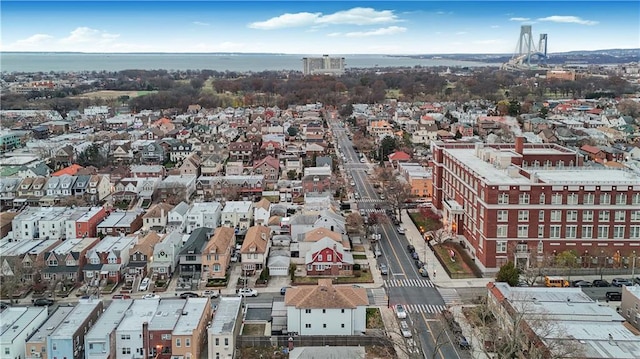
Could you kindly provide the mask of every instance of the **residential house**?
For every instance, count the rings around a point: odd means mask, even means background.
[[[233,357],[236,349],[235,339],[239,334],[242,327],[243,313],[242,315],[243,301],[241,297],[221,297],[216,310],[213,315],[211,325],[208,329],[208,338],[207,342],[208,348],[208,359],[225,358]]]
[[[209,298],[187,298],[186,303],[171,334],[172,340],[171,357],[186,358],[202,358],[203,347],[206,343],[208,326],[211,321],[212,309]]]
[[[271,203],[268,199],[264,198],[255,204],[254,209],[254,221],[255,225],[260,225],[267,226],[269,220],[271,216]]]
[[[163,146],[156,142],[154,142],[144,146],[142,149],[141,157],[140,159],[143,164],[160,164],[164,163],[165,159],[165,150]]]
[[[317,286],[302,286],[290,288],[285,293],[285,304],[287,311],[287,330],[302,335],[360,335],[366,332],[366,308],[369,304],[366,289],[349,285],[341,286],[333,285],[331,279],[320,279]]]
[[[165,167],[161,165],[132,165],[130,168],[132,178],[148,178],[150,177],[163,179],[166,173]]]
[[[239,161],[248,164],[252,162],[254,153],[253,152],[253,144],[250,142],[246,142],[236,141],[238,142],[233,142],[229,144],[229,161]]]
[[[124,270],[128,263],[130,258],[130,251],[137,241],[137,236],[106,236],[95,246],[90,249],[86,252],[86,264],[83,270],[84,277],[87,284],[91,286],[103,285],[109,283],[119,284],[123,276]]]
[[[268,156],[256,162],[253,167],[253,174],[263,175],[265,181],[271,183],[275,183],[279,179],[280,171],[280,163],[278,159],[270,156]]]
[[[411,142],[415,144],[422,144],[427,146],[430,145],[430,142],[436,140],[438,128],[434,122],[433,124],[422,124],[418,125],[416,131],[412,132],[411,137]]]
[[[240,250],[242,266],[243,271],[252,273],[257,271],[261,271],[265,266],[268,257],[268,253],[271,241],[271,231],[269,227],[263,226],[253,226],[248,229]]]
[[[164,202],[153,205],[147,211],[142,217],[143,221],[142,228],[144,231],[153,230],[164,230],[168,222],[169,214],[174,207],[173,205]]]
[[[197,202],[192,205],[187,214],[186,229],[186,233],[191,233],[196,229],[201,227],[216,228],[220,226],[222,207],[220,203],[216,202]]]
[[[314,192],[319,192],[331,191],[332,187],[332,176],[331,167],[326,166],[324,167],[310,167],[304,168],[304,174],[302,180],[302,186],[305,193]]]
[[[580,149],[585,155],[588,159],[599,163],[602,163],[606,161],[606,155],[603,150],[595,146],[587,145],[583,145]]]
[[[69,145],[64,145],[66,146],[61,147],[54,152],[54,169],[58,170],[59,169],[66,167],[74,163],[75,154],[73,146]]]
[[[240,176],[245,174],[245,169],[244,165],[242,161],[228,161],[225,166],[225,175],[228,176]]]
[[[163,181],[159,183],[154,194],[154,198],[161,200],[164,200],[170,203],[178,203],[181,201],[188,201],[195,191],[197,176],[195,175],[171,175],[166,177]]]
[[[354,260],[352,254],[344,249],[343,245],[330,238],[325,237],[312,243],[310,250],[306,252],[305,261],[307,275],[318,276],[318,275],[341,276],[349,276],[353,275],[353,270]]]
[[[112,301],[95,323],[89,330],[84,337],[84,343],[85,359],[114,359],[118,358],[116,351],[116,329],[127,314],[134,301],[124,299]],[[71,309],[74,307],[64,307],[60,306],[54,314],[63,309]],[[41,328],[50,327],[45,324]]]
[[[187,214],[190,208],[190,207],[186,202],[181,202],[169,211],[167,226],[166,232],[170,232],[176,230],[183,232],[186,226],[187,218]]]
[[[346,234],[345,218],[341,215],[337,214],[330,210],[324,210],[318,213],[305,214],[301,213],[290,217],[288,221],[282,220],[285,225],[290,227],[290,231],[291,236],[294,241],[300,241],[306,233],[313,229],[323,228],[342,234]]]
[[[132,147],[130,141],[116,141],[114,144],[112,141],[112,151],[110,155],[114,163],[127,164],[131,163],[134,159],[134,155]]]
[[[84,359],[84,336],[97,320],[102,313],[103,309],[103,302],[99,300],[81,300],[73,309],[61,324],[48,334],[46,342],[47,348],[46,353],[48,358],[53,358]]]
[[[375,138],[380,139],[387,136],[393,137],[393,128],[388,122],[384,120],[379,121],[371,121],[367,129],[368,133],[372,134]]]
[[[620,308],[620,314],[626,319],[628,323],[636,329],[640,330],[640,286],[622,286],[622,298]]]
[[[143,213],[138,211],[124,211],[122,212],[113,212],[100,223],[97,227],[98,234],[107,235],[125,235],[134,233],[142,227],[143,219],[142,220]]]
[[[151,272],[151,277],[155,280],[166,280],[170,278],[176,269],[179,259],[179,254],[183,244],[183,236],[181,232],[176,230],[167,235],[158,243],[154,246],[153,255],[153,261],[149,265]]]
[[[177,142],[179,143],[172,144],[170,148],[169,155],[170,161],[175,163],[179,163],[183,161],[190,155],[194,152],[191,144],[187,143]]]
[[[0,336],[0,347],[2,350],[2,358],[5,359],[25,358],[27,354],[25,351],[26,348],[25,343],[29,335],[37,330],[48,318],[48,307],[8,307],[0,312],[0,323],[2,323],[3,330]]]
[[[201,164],[201,172],[202,176],[214,176],[222,172],[223,168],[223,161],[219,155],[214,154],[210,154],[203,157]]]
[[[72,283],[79,283],[83,281],[82,270],[86,262],[86,255],[89,250],[99,243],[99,238],[76,238],[66,240],[44,255],[45,261],[45,265],[42,271],[44,280],[52,284],[58,281],[68,281]]]
[[[89,180],[87,189],[86,194],[91,203],[95,203],[104,200],[107,196],[111,194],[111,185],[108,177],[100,175],[91,175]]]
[[[36,330],[27,337],[25,347],[26,351],[25,355],[25,359],[38,359],[47,358],[47,337],[54,329],[62,325],[63,323],[74,308],[69,306],[60,306],[53,311],[42,325],[36,328]]]
[[[132,283],[136,277],[141,279],[148,276],[150,264],[154,259],[153,254],[155,245],[160,242],[162,236],[156,232],[151,231],[139,239],[129,251],[129,261],[124,271],[125,275],[125,282]]]
[[[152,355],[145,348],[145,335],[143,335],[143,323],[150,323],[157,314],[157,310],[160,300],[142,300],[134,300],[132,305],[125,311],[124,316],[118,325],[115,331],[115,342],[114,346],[117,359],[132,359],[147,358]]]
[[[229,201],[226,202],[221,214],[221,225],[234,228],[240,231],[246,230],[253,225],[253,203],[249,201]]]
[[[66,230],[65,232],[66,238],[97,237],[97,225],[105,219],[107,215],[105,207],[99,206],[101,207],[81,207],[76,210],[76,216],[70,216],[66,221],[65,226]]]
[[[192,153],[185,159],[179,167],[180,175],[193,175],[200,176],[201,170],[200,172],[201,166],[201,159],[196,153]]]
[[[399,171],[411,187],[411,195],[419,197],[432,197],[433,177],[431,168],[426,168],[417,163],[400,163],[398,167]]]
[[[186,299],[170,298],[159,301],[156,312],[161,315],[156,315],[147,323],[142,323],[143,340],[145,347],[145,351],[155,358],[162,359],[168,359],[172,358],[172,332],[182,314],[187,301]],[[180,313],[180,315],[170,315],[174,313]]]
[[[216,227],[214,234],[203,249],[202,256],[202,280],[207,280],[211,278],[225,278],[230,262],[230,258],[232,254],[235,243],[235,231],[231,227]]]
[[[182,278],[190,278],[193,280],[199,280],[202,273],[202,257],[203,251],[214,230],[212,228],[202,227],[194,230],[191,234],[186,242],[181,249],[179,255],[179,262],[180,274]]]

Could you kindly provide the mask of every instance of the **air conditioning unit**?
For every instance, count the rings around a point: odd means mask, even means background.
[[[41,353],[35,352],[36,353],[32,353],[33,357],[38,358],[42,357],[41,356]]]

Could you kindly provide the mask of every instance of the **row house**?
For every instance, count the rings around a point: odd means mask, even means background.
[[[280,161],[276,158],[268,156],[254,163],[253,169],[253,173],[255,174],[264,176],[265,182],[274,183],[279,179],[280,171]]]
[[[254,205],[254,221],[255,225],[262,225],[267,226],[271,215],[271,203],[267,198],[263,198]]]
[[[102,313],[104,305],[102,301],[98,300],[81,300],[72,310],[62,323],[46,335],[46,351],[43,356],[50,358],[84,359],[84,336],[97,320]]]
[[[165,200],[168,202],[176,201],[174,202],[187,201],[187,203],[195,191],[197,176],[195,175],[171,175],[166,177],[163,181],[159,183],[154,193],[154,198],[161,200]]]
[[[32,239],[36,238],[51,239],[62,239],[65,235],[65,222],[69,216],[73,213],[73,209],[62,207],[29,207],[14,217],[12,221],[13,235],[14,240]]]
[[[179,143],[172,144],[169,151],[169,157],[170,161],[175,163],[179,163],[183,161],[194,152],[191,144],[187,143],[177,142]]]
[[[112,301],[95,323],[95,324],[87,333],[84,337],[84,350],[86,359],[111,359],[119,357],[115,347],[116,337],[115,330],[128,312],[133,303],[133,300],[124,299]],[[67,308],[71,309],[73,307],[59,307],[54,314],[55,316],[62,308]]]
[[[164,166],[160,165],[132,165],[130,168],[132,178],[147,178],[151,177],[155,178],[159,178],[161,179],[165,177],[166,171]]]
[[[186,229],[186,233],[192,233],[195,229],[203,227],[216,228],[220,226],[222,206],[219,202],[196,202],[191,207],[187,213]]]
[[[76,283],[80,283],[83,279],[82,274],[82,270],[86,263],[86,255],[89,250],[99,243],[99,238],[76,238],[74,239],[68,239],[44,255],[45,261],[42,271],[44,280],[52,284],[58,281],[68,281]]]
[[[244,163],[241,161],[228,161],[225,165],[225,171],[224,171],[226,176],[235,176],[244,175],[245,173],[245,168],[246,170]]]
[[[153,253],[153,260],[149,265],[151,276],[154,280],[167,280],[172,276],[176,269],[179,258],[179,254],[183,244],[183,234],[179,231],[173,231],[164,237],[154,246]]]
[[[229,161],[240,161],[244,163],[252,163],[254,154],[253,144],[250,142],[244,142],[236,141],[238,142],[233,142],[229,144]]]
[[[163,230],[167,225],[170,211],[175,207],[171,204],[162,202],[157,204],[152,205],[143,215],[143,223],[142,227],[143,231],[154,230]]]
[[[260,149],[262,154],[269,156],[277,157],[281,152],[282,150],[282,145],[280,142],[276,141],[263,141]]]
[[[253,273],[257,271],[261,271],[265,267],[271,242],[271,228],[264,226],[252,226],[247,231],[240,250],[242,267],[243,272]]]
[[[176,230],[182,233],[186,227],[187,214],[190,208],[188,204],[184,202],[179,202],[173,209],[169,211],[167,222],[166,231],[168,233]]]
[[[102,222],[97,226],[97,231],[99,235],[109,235],[113,236],[131,234],[139,230],[142,226],[142,219],[143,213],[136,211],[125,211],[121,212],[113,212]]]
[[[179,264],[181,277],[189,277],[192,279],[200,279],[202,271],[202,253],[214,230],[212,228],[202,227],[193,231],[186,242],[181,249],[179,255]]]
[[[25,351],[24,358],[29,359],[36,359],[47,358],[47,338],[49,333],[63,323],[75,307],[67,306],[60,306],[48,316],[42,325],[40,325],[27,337],[23,347]],[[44,308],[46,313],[48,308]],[[20,356],[21,359],[24,356]]]
[[[178,321],[187,301],[186,299],[160,300],[156,309],[156,313],[160,313],[160,315],[153,316],[148,323],[142,323],[143,342],[145,347],[144,350],[150,354],[149,357],[160,359],[168,359],[172,358],[172,343],[173,339],[171,334]],[[180,315],[173,315],[173,313],[180,313]],[[169,313],[165,317],[164,313]]]
[[[302,180],[302,186],[305,193],[313,192],[320,193],[324,192],[331,191],[332,187],[332,176],[331,167],[327,166],[322,167],[310,167],[304,168],[304,174]]]
[[[239,231],[244,231],[253,225],[253,203],[250,201],[228,201],[222,210],[221,215],[221,225],[237,229]]]
[[[65,234],[66,238],[97,237],[97,225],[105,219],[107,215],[105,207],[99,206],[101,207],[80,207],[76,208],[74,213],[66,219],[65,226]]]
[[[180,358],[202,358],[203,349],[206,344],[208,326],[211,320],[213,309],[209,298],[188,298],[180,316],[171,334],[172,341],[171,356]]]
[[[86,264],[83,270],[84,278],[87,284],[91,286],[103,285],[109,282],[117,284],[121,281],[124,269],[130,258],[130,249],[134,246],[137,241],[137,236],[106,236],[95,246],[86,253]]]
[[[227,269],[230,264],[231,257],[236,240],[235,239],[235,232],[233,228],[223,226],[216,228],[214,234],[204,248],[202,254],[202,280],[207,280],[213,278],[225,278],[227,274]]]
[[[213,176],[218,174],[222,172],[223,168],[223,164],[224,160],[220,156],[216,154],[210,154],[203,157],[200,168],[202,176]]]
[[[49,239],[49,240],[10,241],[5,241],[0,244],[0,276],[22,275],[22,282],[29,286],[40,274],[40,270],[43,266],[45,261],[45,254],[60,244],[60,240]]]
[[[129,252],[129,260],[124,271],[125,275],[125,283],[132,283],[136,277],[141,278],[147,277],[147,276],[150,271],[150,263],[153,262],[153,254],[155,245],[160,242],[163,237],[156,232],[150,231],[133,246]]]

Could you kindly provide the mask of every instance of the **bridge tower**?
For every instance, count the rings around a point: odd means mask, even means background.
[[[530,65],[530,60],[531,54],[536,52],[533,44],[532,31],[532,25],[522,25],[521,28],[520,35],[517,47],[518,51],[515,55],[516,58],[520,57],[524,57],[523,60],[526,61],[527,65]]]
[[[539,42],[538,47],[538,51],[545,56],[547,56],[547,34],[540,34]]]

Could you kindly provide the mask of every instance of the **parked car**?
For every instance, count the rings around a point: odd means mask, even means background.
[[[415,260],[414,264],[417,266],[415,267],[419,269],[424,267],[424,263],[418,259],[419,260]]]
[[[238,262],[239,258],[237,254],[234,254],[230,259],[230,261],[234,263]]]
[[[185,292],[180,294],[180,298],[186,299],[187,298],[195,298],[199,297],[199,294],[192,292]]]
[[[634,285],[640,285],[640,277],[635,277],[633,281],[634,283]]]
[[[407,338],[411,338],[412,337],[412,333],[406,320],[404,320],[400,322],[400,329],[403,336],[403,337]]]
[[[409,244],[407,247],[408,252],[411,253],[415,252],[415,247],[413,245]]]
[[[54,304],[54,300],[46,298],[38,298],[33,301],[33,304],[36,306],[50,306]]]
[[[288,287],[286,285],[284,288],[283,286],[280,290],[280,294],[282,295],[285,295],[286,293],[286,291]]]
[[[591,282],[583,280],[576,280],[572,282],[572,286],[575,287],[592,287],[593,285]]]
[[[397,228],[397,232],[402,235],[404,235],[406,231],[403,227],[399,226]]]
[[[463,336],[461,336],[458,338],[459,348],[463,350],[467,350],[471,349],[471,346],[467,339]]]
[[[156,294],[153,294],[149,293],[151,294],[146,294],[141,298],[144,299],[160,299],[160,296]]]
[[[605,280],[599,280],[597,279],[592,282],[592,283],[594,287],[609,287],[610,285],[610,283]]]
[[[423,277],[429,278],[428,268],[427,270],[426,266],[421,266],[419,270],[419,274]]]
[[[217,298],[219,296],[220,292],[219,290],[205,290],[203,293],[203,297]]]
[[[417,252],[413,252],[411,253],[412,259],[417,260],[419,260],[419,256]]]
[[[633,283],[631,281],[631,280],[624,278],[614,278],[611,284],[616,287],[629,286],[633,285]]]
[[[117,295],[113,295],[112,299],[130,299],[132,298],[128,295],[124,294],[115,294]]]
[[[403,306],[400,304],[396,304],[394,308],[397,318],[402,319],[406,319],[407,315],[407,313]]]
[[[382,263],[381,265],[380,263],[379,269],[380,267],[380,271],[382,275],[388,275],[388,268],[386,264]]]
[[[243,288],[238,290],[238,294],[239,296],[248,297],[257,297],[258,295],[258,294],[257,290],[249,288]]]
[[[607,301],[621,301],[622,295],[620,292],[607,292],[605,296],[606,296]]]
[[[141,282],[139,286],[139,291],[144,291],[148,290],[150,282],[150,279],[148,278],[144,278]]]

